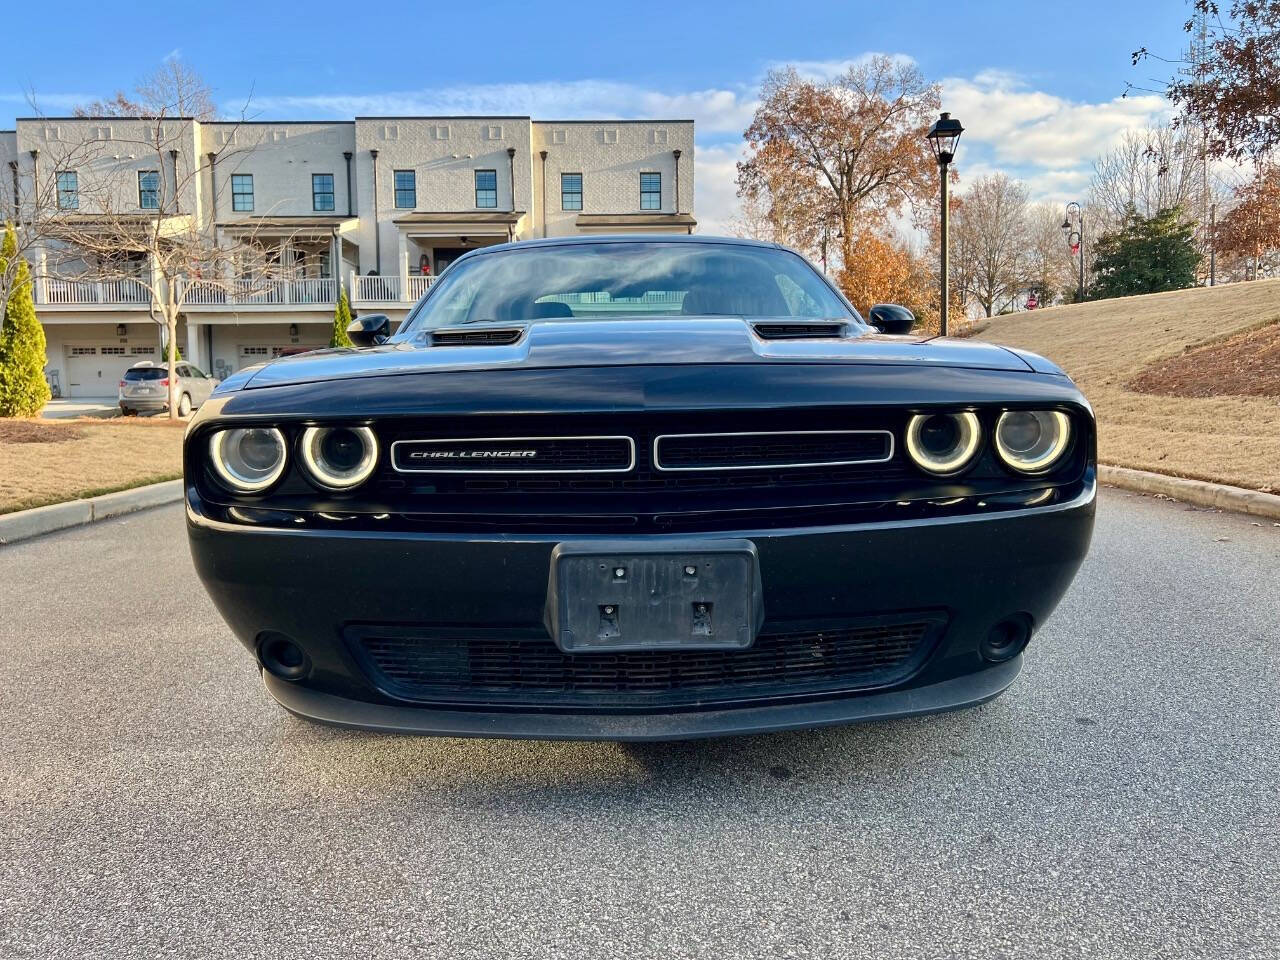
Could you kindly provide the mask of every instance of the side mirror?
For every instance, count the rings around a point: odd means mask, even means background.
[[[877,304],[871,308],[869,318],[870,324],[880,332],[886,334],[901,335],[908,334],[911,330],[915,323],[915,317],[910,310],[902,306],[894,304]]]
[[[347,330],[348,336],[356,346],[361,347],[373,346],[385,342],[391,335],[390,318],[384,314],[370,314],[360,316],[353,320]]]

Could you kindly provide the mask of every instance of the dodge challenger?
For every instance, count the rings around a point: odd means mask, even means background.
[[[1028,647],[1071,583],[1091,541],[1096,489],[1095,420],[1072,380],[1045,358],[979,341],[911,335],[910,311],[884,304],[863,317],[806,258],[777,245],[711,237],[651,237],[545,239],[478,249],[454,262],[393,333],[385,315],[353,322],[354,347],[288,357],[237,372],[219,386],[188,426],[184,450],[186,519],[195,567],[223,617],[257,664],[268,692],[292,714],[348,727],[429,734],[584,739],[674,739],[828,725],[950,710],[988,702],[1015,681]]]

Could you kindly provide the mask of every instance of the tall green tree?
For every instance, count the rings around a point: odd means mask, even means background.
[[[35,416],[50,399],[50,390],[44,375],[46,360],[46,340],[34,308],[30,271],[26,262],[17,256],[17,237],[12,224],[7,224],[0,248],[0,276],[6,275],[12,262],[17,262],[0,326],[0,417]]]
[[[1146,219],[1131,208],[1119,228],[1105,234],[1096,242],[1093,269],[1095,276],[1091,292],[1095,297],[1104,298],[1146,294],[1191,287],[1196,284],[1196,273],[1201,257],[1195,246],[1193,225],[1184,218],[1180,208],[1174,206]]]
[[[336,306],[332,332],[329,347],[350,347],[354,344],[347,332],[352,321],[352,317],[345,287],[339,284],[339,298]]]

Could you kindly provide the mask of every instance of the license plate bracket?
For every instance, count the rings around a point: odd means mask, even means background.
[[[547,597],[547,626],[558,647],[567,653],[689,649],[744,649],[752,645],[764,619],[758,556],[754,544],[747,540],[687,539],[648,544],[629,540],[562,542],[552,551]]]

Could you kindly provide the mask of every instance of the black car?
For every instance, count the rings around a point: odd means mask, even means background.
[[[1020,672],[1024,648],[1066,591],[1091,541],[1096,489],[1095,418],[1063,371],[1041,357],[981,342],[905,336],[913,318],[902,308],[874,308],[869,325],[806,259],[777,245],[696,236],[538,240],[472,251],[451,266],[393,336],[382,317],[352,324],[360,349],[318,351],[241,371],[222,384],[188,427],[185,450],[186,512],[195,567],[226,621],[260,665],[267,690],[292,713],[350,727],[449,735],[653,739],[744,733],[927,713],[980,704],[1002,692]]]

